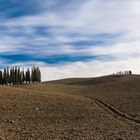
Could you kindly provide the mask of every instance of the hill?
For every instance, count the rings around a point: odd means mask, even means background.
[[[94,139],[98,140],[107,139],[139,139],[140,137],[140,79],[139,75],[126,76],[122,76],[118,77],[109,75],[101,77],[93,78],[76,78],[59,80],[41,83],[42,84],[32,84],[28,85],[12,86],[0,87],[0,133],[1,139],[13,140],[24,139],[42,139],[40,140],[49,139],[89,139],[93,140]]]
[[[83,95],[91,97],[102,100],[112,105],[113,105],[123,112],[125,113],[125,112],[132,116],[140,119],[140,75],[135,75],[121,76],[117,76],[110,75],[106,76],[94,78],[90,78],[68,79],[59,80],[50,82],[53,84],[55,83],[60,84],[75,86],[81,87],[85,87],[86,88],[82,89],[81,88],[80,95]]]
[[[86,78],[74,78],[64,79],[51,81],[45,82],[43,83],[56,84],[71,85],[80,85],[84,86],[83,85],[87,86],[100,84],[104,84],[113,82],[117,82],[128,81],[136,80],[140,79],[140,75],[128,75],[120,76],[109,75],[100,77]]]

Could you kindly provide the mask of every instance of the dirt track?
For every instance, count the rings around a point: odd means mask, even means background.
[[[124,113],[123,113],[119,110],[117,109],[113,106],[100,100],[90,97],[87,97],[93,99],[94,101],[95,102],[100,106],[105,109],[111,112],[112,113],[118,118],[125,119],[123,120],[134,122],[135,124],[140,126],[140,120],[130,116],[128,114]]]
[[[44,83],[44,84],[29,85],[25,86],[9,87],[0,87],[0,133],[1,139],[14,140],[27,140],[25,139],[38,140],[56,139],[65,140],[70,139],[75,140],[79,139],[88,140],[99,140],[110,139],[119,140],[123,139],[134,140],[140,139],[140,126],[126,118],[124,120],[120,117],[116,117],[113,112],[109,112],[106,108],[108,108],[107,95],[104,99],[100,89],[99,91],[99,95],[97,95],[97,90],[93,95],[93,87],[86,87],[74,84],[72,85],[59,84],[55,83],[55,84]],[[90,98],[95,96],[99,100],[103,102],[105,107],[101,106],[94,100]],[[116,109],[121,113],[123,109],[119,111],[119,106],[115,106],[117,100],[114,104],[115,109]],[[104,85],[101,89],[106,87]],[[138,114],[139,115],[139,112],[135,112]],[[113,100],[108,100],[109,102]],[[137,117],[132,117],[135,119]],[[128,79],[127,82],[124,83],[128,83]]]

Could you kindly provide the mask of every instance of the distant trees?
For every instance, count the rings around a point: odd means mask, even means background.
[[[132,75],[132,71],[130,70],[128,71],[120,71],[115,74],[113,72],[113,75],[119,76],[128,75]]]
[[[29,68],[26,70],[22,69],[21,71],[20,67],[11,67],[13,68],[6,67],[8,68],[4,68],[3,70],[0,70],[0,85],[17,85],[26,83],[27,85],[27,83],[31,84],[29,83],[41,82],[41,72],[39,68],[40,67],[32,67],[30,70]]]
[[[32,69],[31,76],[31,80],[33,83],[36,82],[41,82],[41,73],[39,68],[37,67],[33,67]]]

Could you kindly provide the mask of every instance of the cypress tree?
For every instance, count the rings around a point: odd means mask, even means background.
[[[31,80],[33,84],[34,82],[34,67],[32,67],[31,74]]]
[[[9,67],[7,67],[6,72],[6,84],[7,86],[10,82],[10,76],[9,71]]]
[[[17,84],[20,84],[21,82],[21,77],[20,68],[18,66],[17,73]]]
[[[23,70],[25,69],[20,70],[20,67],[11,67],[13,68],[6,67],[8,68],[4,68],[2,72],[2,70],[0,70],[0,85],[4,85],[2,84],[8,85],[8,84],[12,85],[19,84],[23,84],[24,82],[28,83],[41,82],[41,73],[39,67],[32,67],[31,71],[29,68],[25,71]]]
[[[10,68],[10,74],[9,78],[10,76],[9,80],[10,86],[12,83],[12,68]]]
[[[26,81],[25,79],[27,85],[28,79],[28,72],[26,70],[25,75],[25,77]]]
[[[15,79],[14,68],[11,68],[11,73],[10,71],[11,75],[10,73],[11,80],[11,84],[14,84],[15,82],[15,81],[14,77]]]
[[[39,67],[36,68],[37,74],[37,82],[41,82],[41,73]]]
[[[22,84],[22,75],[23,77],[22,72],[20,69],[20,73],[19,80],[20,78],[19,83]]]
[[[25,77],[24,76],[24,69],[22,69],[21,74],[21,84],[25,83],[24,82]]]
[[[31,70],[27,69],[26,74],[26,83],[30,83],[31,81],[30,71]]]
[[[27,77],[29,84],[31,82],[31,78],[30,71],[29,68],[27,71],[28,75],[28,79]]]
[[[0,85],[2,85],[2,79],[3,81],[2,76],[2,71],[0,69]]]
[[[26,75],[24,71],[24,68],[23,70],[23,84],[26,80]]]
[[[41,72],[39,68],[38,69],[38,82],[41,82]]]
[[[16,85],[18,82],[18,71],[16,66],[14,69],[14,81]]]
[[[3,75],[3,84],[5,84],[6,86],[7,82],[7,77],[6,73],[7,75],[6,68],[4,68]]]
[[[36,67],[34,67],[34,80],[36,83]]]

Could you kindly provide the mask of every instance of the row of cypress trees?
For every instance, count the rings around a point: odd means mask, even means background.
[[[27,83],[41,82],[41,72],[39,68],[40,67],[32,67],[30,70],[29,68],[25,70],[20,68],[21,67],[11,67],[13,68],[6,67],[8,68],[4,68],[3,70],[0,70],[0,85],[17,85]]]

